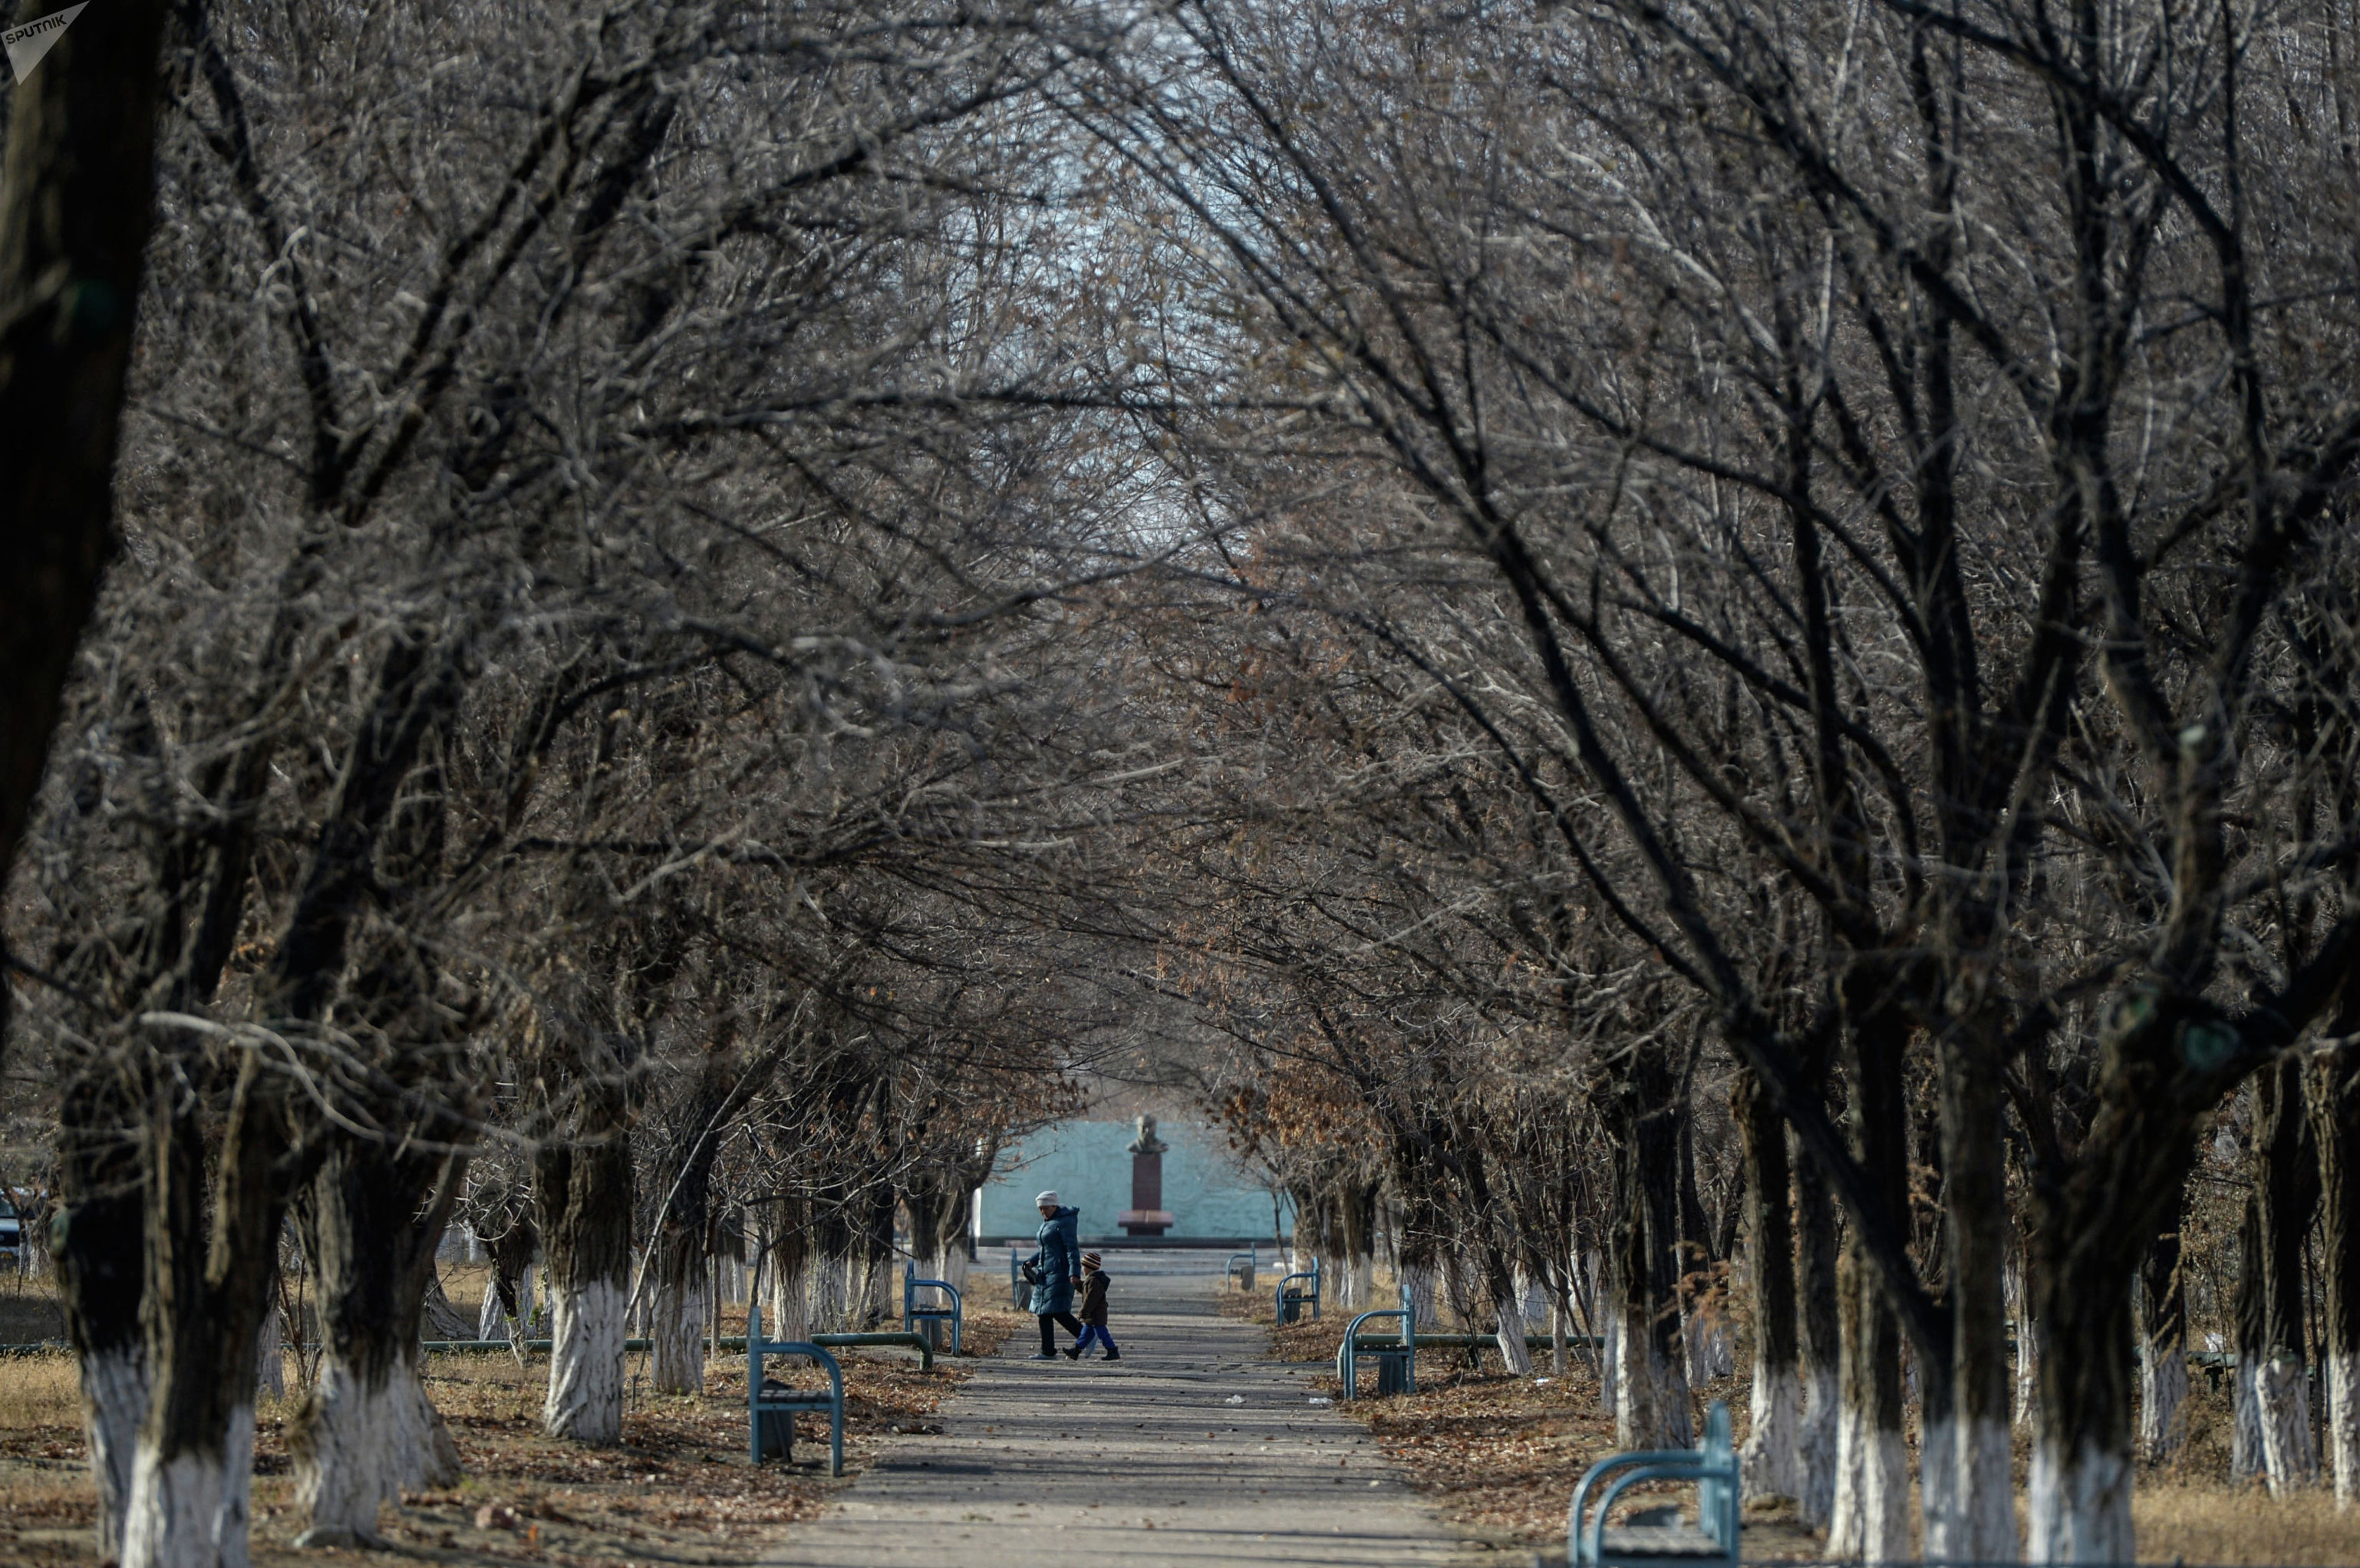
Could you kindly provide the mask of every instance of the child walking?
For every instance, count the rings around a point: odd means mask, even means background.
[[[1109,1278],[1102,1270],[1100,1255],[1091,1252],[1083,1254],[1083,1299],[1078,1314],[1084,1326],[1074,1348],[1066,1353],[1076,1360],[1096,1341],[1105,1346],[1104,1361],[1120,1360],[1120,1353],[1107,1328]]]

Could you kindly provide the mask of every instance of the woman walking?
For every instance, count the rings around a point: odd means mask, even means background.
[[[1035,1203],[1043,1220],[1036,1235],[1036,1252],[1022,1266],[1032,1285],[1032,1310],[1040,1321],[1041,1349],[1032,1359],[1049,1360],[1058,1354],[1052,1325],[1061,1324],[1078,1340],[1083,1327],[1073,1314],[1074,1292],[1080,1282],[1081,1266],[1078,1241],[1078,1210],[1060,1203],[1058,1193],[1053,1190],[1038,1193]],[[1069,1359],[1078,1359],[1078,1348],[1064,1352]]]

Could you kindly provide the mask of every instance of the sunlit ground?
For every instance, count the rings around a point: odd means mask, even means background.
[[[1566,1377],[1552,1377],[1547,1349],[1535,1351],[1535,1379],[1504,1377],[1496,1353],[1485,1353],[1471,1372],[1463,1351],[1424,1351],[1418,1356],[1418,1394],[1404,1399],[1363,1399],[1347,1407],[1459,1528],[1496,1543],[1563,1548],[1567,1500],[1584,1468],[1614,1450],[1612,1421],[1600,1413],[1597,1383],[1577,1358]],[[2187,1409],[2190,1440],[2179,1464],[2140,1474],[2133,1504],[2139,1559],[2162,1563],[2342,1568],[2360,1563],[2360,1510],[2339,1513],[2325,1486],[2277,1500],[2259,1486],[2228,1481],[2229,1399],[2199,1378]],[[1823,1534],[1802,1526],[1790,1507],[1748,1510],[1743,1534],[1746,1560],[1811,1559],[1825,1551]],[[1288,1360],[1332,1362],[1349,1312],[1338,1312],[1276,1331],[1277,1354]],[[1699,1390],[1699,1399],[1727,1400],[1741,1443],[1746,1431],[1747,1383],[1736,1377]],[[1273,1315],[1269,1295],[1225,1292],[1225,1311],[1268,1324]],[[2020,1489],[2028,1458],[2026,1438],[2018,1432],[2017,1479]]]
[[[749,1563],[792,1523],[820,1509],[838,1484],[825,1475],[825,1423],[805,1416],[792,1468],[748,1463],[743,1357],[725,1356],[710,1364],[702,1397],[652,1395],[645,1356],[630,1357],[631,1391],[621,1447],[599,1451],[541,1437],[538,1427],[547,1358],[520,1367],[512,1356],[460,1355],[430,1356],[423,1376],[461,1453],[466,1477],[453,1489],[412,1497],[382,1521],[392,1552],[342,1553],[335,1561],[470,1563]],[[69,1356],[56,1353],[0,1358],[0,1561],[32,1563],[92,1563],[94,1497],[86,1474],[74,1368]],[[847,1469],[857,1475],[892,1431],[922,1431],[969,1369],[945,1357],[928,1376],[908,1354],[847,1355]],[[287,1546],[303,1522],[296,1515],[283,1432],[292,1404],[266,1397],[257,1405],[255,1560],[274,1568],[322,1561]],[[1028,1320],[1009,1312],[974,1312],[966,1325],[969,1349],[985,1354]],[[38,1290],[16,1297],[0,1285],[0,1322],[26,1321],[49,1303]],[[481,1286],[464,1272],[444,1275],[455,1304],[473,1319]],[[300,1386],[293,1355],[284,1361],[290,1388]],[[725,1333],[744,1331],[741,1312],[725,1319]]]

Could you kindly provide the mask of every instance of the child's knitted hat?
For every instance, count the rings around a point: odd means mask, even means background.
[[[1098,1269],[1101,1265],[1101,1258],[1099,1254],[1096,1252],[1085,1252],[1082,1256],[1082,1261],[1085,1266],[1091,1269]]]

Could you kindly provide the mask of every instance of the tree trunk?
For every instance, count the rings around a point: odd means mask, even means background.
[[[1840,1262],[1838,1286],[1841,1344],[1834,1475],[1827,1551],[1831,1558],[1893,1563],[1912,1554],[1907,1454],[1904,1438],[1899,1329],[1878,1287],[1874,1267],[1855,1242],[1846,1245]]]
[[[1534,1366],[1526,1343],[1525,1291],[1523,1281],[1510,1265],[1504,1253],[1495,1246],[1487,1245],[1485,1261],[1488,1290],[1495,1322],[1495,1337],[1506,1371],[1513,1377],[1530,1377]]]
[[[102,1560],[119,1558],[137,1435],[148,1403],[148,1362],[140,1315],[146,1268],[142,1234],[146,1184],[139,1162],[124,1134],[134,1119],[131,1107],[90,1077],[74,1082],[62,1098],[58,1136],[59,1209],[51,1223],[50,1241],[67,1335],[76,1354],[90,1467],[97,1493],[97,1556]]]
[[[2018,1544],[2013,1501],[2013,1458],[2004,1276],[2013,1232],[2008,1212],[1997,1052],[1976,1044],[1995,1038],[1996,1029],[1961,1034],[1945,1041],[1939,1055],[1939,1141],[1952,1344],[1950,1366],[1920,1366],[1922,1453],[1920,1469],[1927,1558],[1986,1563],[2016,1561]],[[1938,1426],[1950,1427],[1947,1454]]]
[[[1375,1219],[1378,1191],[1373,1183],[1350,1180],[1344,1184],[1340,1215],[1344,1263],[1338,1280],[1338,1305],[1344,1311],[1356,1312],[1373,1308],[1373,1262]]]
[[[2137,1304],[2137,1333],[2140,1358],[2138,1454],[2149,1464],[2163,1464],[2181,1446],[2186,1435],[2181,1417],[2188,1390],[2186,1355],[2186,1300],[2181,1270],[2180,1228],[2185,1201],[2185,1186],[2173,1206],[2169,1229],[2157,1235],[2141,1264]]]
[[[628,1302],[633,1180],[629,1146],[621,1130],[620,1091],[602,1085],[589,1092],[604,1103],[585,1141],[548,1146],[535,1155],[536,1195],[544,1259],[544,1282],[552,1311],[552,1361],[543,1416],[547,1435],[601,1445],[619,1443],[623,1408],[625,1316]]]
[[[1749,1434],[1743,1450],[1743,1487],[1745,1497],[1803,1497],[1808,1485],[1802,1450],[1803,1395],[1791,1202],[1792,1182],[1783,1121],[1770,1105],[1756,1076],[1741,1068],[1732,1090],[1732,1107],[1740,1141],[1744,1183],[1744,1235],[1754,1305],[1754,1332]]]
[[[711,1312],[709,1270],[699,1250],[684,1245],[661,1245],[651,1266],[658,1270],[652,1291],[652,1386],[658,1393],[691,1394],[703,1392],[706,1330]]]
[[[657,1393],[701,1394],[704,1389],[705,1335],[709,1316],[718,1309],[710,1300],[713,1218],[711,1172],[719,1144],[711,1123],[727,1102],[729,1062],[718,1049],[708,1053],[685,1117],[689,1141],[680,1149],[648,1266],[653,1272],[651,1302],[652,1383]]]
[[[1677,1153],[1680,1119],[1661,1064],[1635,1064],[1622,1117],[1625,1137],[1616,1166],[1617,1217],[1613,1236],[1614,1314],[1618,1317],[1615,1412],[1617,1446],[1647,1449],[1688,1447],[1693,1438],[1680,1311],[1680,1238]]]
[[[418,1355],[424,1298],[460,1174],[461,1160],[406,1152],[392,1143],[338,1136],[296,1204],[296,1218],[317,1292],[322,1346],[317,1378],[287,1430],[298,1501],[310,1520],[297,1545],[356,1547],[376,1541],[379,1510],[407,1488],[452,1484],[458,1476],[457,1453],[419,1380]]]
[[[1805,1523],[1823,1527],[1832,1519],[1841,1391],[1841,1338],[1839,1279],[1840,1269],[1836,1205],[1822,1173],[1812,1160],[1791,1160],[1796,1194],[1799,1340],[1805,1410],[1798,1446],[1802,1492],[1798,1494],[1799,1513]]]
[[[1856,1228],[1848,1237],[1839,1267],[1839,1311],[1841,1336],[1835,1481],[1828,1549],[1833,1556],[1893,1562],[1910,1555],[1911,1539],[1898,1323]],[[1907,1030],[1881,976],[1862,965],[1846,976],[1841,992],[1851,1076],[1850,1138],[1874,1201],[1903,1235],[1907,1233],[1909,1171],[1901,1063]],[[1948,1415],[1947,1387],[1941,1414]]]
[[[2322,1280],[2321,1352],[2325,1363],[2326,1442],[2339,1508],[2360,1508],[2360,1045],[2347,1043],[2321,1051],[2309,1062],[2307,1095],[2322,1185],[2321,1222]],[[2333,1032],[2349,1040],[2360,1018],[2360,985],[2346,979],[2344,1014]]]
[[[265,1312],[257,1340],[257,1399],[265,1396],[283,1399],[286,1396],[282,1314],[274,1304]]]
[[[2312,1442],[2302,1308],[2302,1240],[2319,1197],[2318,1168],[2302,1105],[2300,1063],[2289,1057],[2263,1069],[2253,1080],[2254,1127],[2249,1192],[2244,1220],[2238,1298],[2240,1396],[2247,1407],[2246,1432],[2260,1452],[2242,1454],[2249,1466],[2257,1459],[2274,1495],[2282,1496],[2316,1479],[2318,1457]]]
[[[153,159],[163,0],[127,0],[66,30],[12,91],[0,208],[0,514],[9,521],[11,569],[0,577],[0,884],[5,884],[42,776],[70,669],[116,541],[111,516],[118,430],[153,206]],[[0,1040],[6,1036],[9,987],[0,984]]]
[[[250,1056],[241,1064],[217,1158],[209,1162],[202,1131],[169,1080],[158,1085],[143,1138],[149,1179],[145,1227],[148,1289],[141,1304],[150,1387],[135,1452],[123,1538],[122,1568],[245,1568],[250,1517],[256,1340],[268,1301],[285,1209],[276,1169],[288,1143],[277,1090]]]

